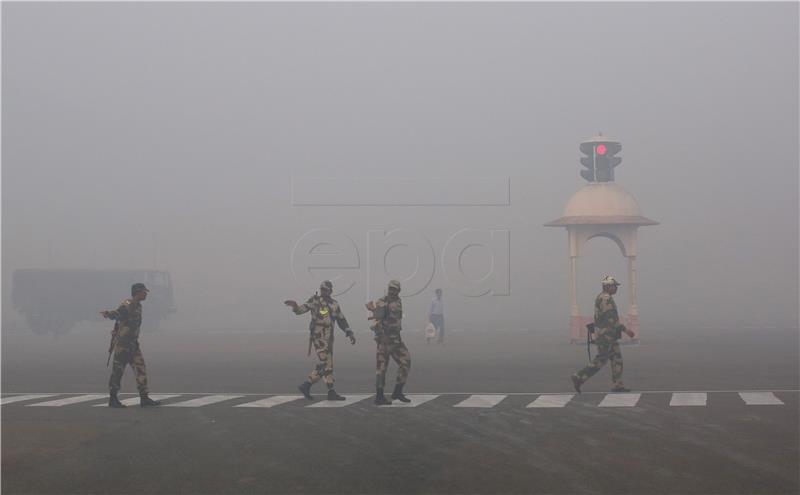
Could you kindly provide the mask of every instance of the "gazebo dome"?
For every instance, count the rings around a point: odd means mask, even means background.
[[[614,182],[606,182],[602,183],[591,183],[587,184],[573,195],[568,202],[563,214],[565,216],[580,216],[603,215],[626,216],[640,216],[641,212],[638,203],[634,197],[619,185]]]
[[[595,182],[587,184],[573,195],[567,203],[562,217],[544,225],[549,226],[558,226],[588,224],[620,224],[653,225],[658,223],[642,216],[639,205],[635,198],[623,188],[615,182]]]

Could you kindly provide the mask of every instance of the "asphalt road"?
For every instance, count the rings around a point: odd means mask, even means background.
[[[122,411],[93,406],[105,403],[105,340],[86,333],[50,340],[22,334],[3,334],[2,399],[29,393],[55,394],[2,405],[2,493],[593,493],[794,494],[799,492],[798,329],[739,330],[721,329],[717,332],[660,334],[637,346],[624,346],[626,383],[638,394],[627,406],[607,407],[610,372],[604,369],[561,407],[527,407],[542,397],[573,394],[567,376],[586,362],[585,348],[565,344],[561,335],[535,332],[453,333],[444,346],[427,346],[419,333],[405,336],[413,358],[407,393],[436,396],[415,407],[377,408],[369,397],[343,407],[318,407],[300,399],[269,407],[235,407],[278,395],[292,395],[311,367],[302,334],[155,334],[142,337],[153,394],[171,394],[164,404],[176,404],[217,394],[232,395],[221,402],[194,407],[128,408]],[[372,344],[363,334],[355,347],[339,339],[336,344],[337,389],[344,395],[372,394]],[[492,407],[455,407],[476,394],[502,395]],[[95,393],[100,398],[56,407],[39,407],[32,404]],[[695,406],[673,405],[679,392],[694,392],[707,403]],[[750,405],[740,393],[749,391],[776,398],[773,405]],[[135,390],[129,369],[123,382],[126,393]]]

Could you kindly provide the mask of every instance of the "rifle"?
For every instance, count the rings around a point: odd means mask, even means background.
[[[110,361],[112,353],[116,343],[116,341],[118,334],[119,323],[115,322],[114,328],[111,335],[111,340],[108,352],[107,367],[109,366]]]
[[[594,323],[590,323],[586,325],[587,333],[587,352],[590,364],[592,359],[591,357],[590,346],[592,341],[592,337],[590,337],[594,334],[595,330],[595,325]]]
[[[314,318],[314,314],[317,310],[317,305],[316,303],[312,312],[312,316],[309,325],[309,340],[308,345],[307,356],[311,355],[312,346],[313,342]],[[318,299],[318,292],[315,292],[315,303]]]
[[[385,330],[385,326],[386,320],[388,316],[388,303],[384,310],[384,314],[383,318],[379,322],[375,316],[375,309],[370,310],[373,314],[366,319],[370,320],[374,320],[375,324],[369,327],[375,332],[376,342],[380,340],[385,344],[387,343],[386,339]]]
[[[389,316],[389,307],[388,294],[385,301],[386,303],[384,310],[384,314],[380,324],[383,340],[384,345],[388,345],[388,338],[386,332],[386,321]]]

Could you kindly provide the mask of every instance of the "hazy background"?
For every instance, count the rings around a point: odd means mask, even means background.
[[[567,336],[568,295],[566,231],[541,225],[560,216],[569,197],[581,187],[578,143],[601,130],[624,144],[615,180],[638,198],[643,214],[662,223],[639,231],[639,308],[643,335],[688,329],[752,328],[757,331],[798,326],[798,4],[601,3],[423,4],[132,3],[40,4],[2,3],[2,220],[3,332],[27,332],[24,320],[9,307],[10,275],[17,268],[158,268],[171,272],[178,311],[161,331],[303,331],[307,321],[293,316],[281,301],[309,296],[293,279],[289,264],[292,248],[309,229],[332,228],[352,238],[363,261],[353,289],[337,297],[354,327],[366,331],[363,303],[382,294],[366,291],[367,232],[405,227],[427,237],[438,254],[449,237],[462,228],[510,230],[510,296],[460,296],[442,277],[439,261],[429,290],[405,300],[408,327],[422,327],[433,288],[444,287],[448,327],[478,331],[517,329]],[[510,177],[511,205],[487,207],[319,207],[291,205],[291,177],[412,178]],[[610,272],[626,283],[625,262],[611,240],[594,239],[579,266],[581,311],[589,315],[600,277]],[[414,264],[400,251],[389,263],[391,277],[405,278]],[[627,286],[622,286],[618,303],[627,309]],[[485,261],[477,253],[472,261],[477,275]]]

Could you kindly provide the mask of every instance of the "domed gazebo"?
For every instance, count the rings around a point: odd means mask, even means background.
[[[629,304],[626,326],[634,332],[636,341],[639,337],[639,326],[636,290],[637,231],[640,226],[657,225],[655,221],[642,216],[638,203],[632,195],[613,181],[613,169],[621,159],[612,156],[621,150],[621,144],[596,135],[592,140],[582,143],[581,149],[589,156],[581,161],[591,170],[580,174],[591,181],[570,198],[561,217],[544,225],[551,227],[567,227],[568,237],[571,302],[570,309],[570,337],[572,342],[584,341],[586,334],[585,325],[593,320],[591,316],[580,316],[577,302],[577,286],[576,261],[582,255],[586,242],[595,237],[605,237],[614,241],[628,261],[628,272],[627,289]]]

